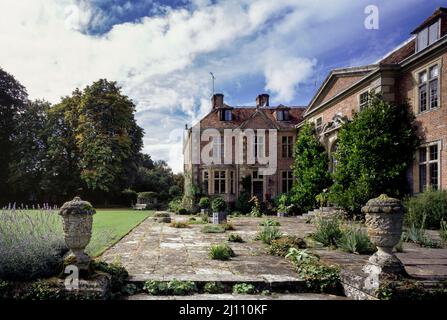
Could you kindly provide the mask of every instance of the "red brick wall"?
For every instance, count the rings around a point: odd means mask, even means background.
[[[398,80],[397,85],[397,99],[401,102],[406,99],[410,104],[416,116],[416,122],[418,126],[418,130],[423,143],[427,143],[439,140],[441,141],[441,152],[440,185],[442,189],[447,188],[447,151],[445,147],[447,140],[447,108],[446,104],[447,100],[447,53],[443,53],[425,62],[417,64],[404,72]],[[417,87],[416,79],[414,77],[414,72],[425,66],[435,63],[437,61],[441,61],[440,78],[440,108],[418,114],[417,111]],[[413,179],[412,187],[414,192],[419,192],[419,187],[417,162],[415,158],[413,168],[409,174]]]
[[[356,82],[360,80],[363,76],[344,76],[336,79],[334,83],[328,90],[320,101],[317,101],[317,103],[321,103],[326,101],[333,97]]]

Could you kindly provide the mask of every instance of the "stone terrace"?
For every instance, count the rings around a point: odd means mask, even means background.
[[[228,261],[216,261],[208,258],[208,249],[211,243],[226,242],[229,232],[221,234],[205,234],[200,231],[203,225],[193,225],[189,228],[180,229],[171,227],[167,224],[159,223],[149,218],[141,224],[114,246],[104,253],[102,259],[110,263],[118,257],[131,274],[131,281],[143,281],[151,279],[168,281],[173,279],[199,281],[248,282],[281,283],[290,282],[299,283],[300,280],[290,264],[283,258],[269,255],[264,244],[254,240],[262,218],[231,218],[236,230],[231,232],[239,233],[246,242],[230,244],[237,256]],[[429,249],[410,244],[404,244],[404,252],[397,255],[405,265],[408,273],[413,276],[426,279],[447,279],[447,249]],[[344,267],[354,268],[364,265],[369,256],[351,254],[333,250],[317,249],[317,253],[326,261],[340,264]],[[304,237],[313,231],[313,225],[305,223],[302,218],[291,217],[287,218],[275,218],[281,222],[280,228],[283,233]],[[176,216],[176,221],[188,218]]]

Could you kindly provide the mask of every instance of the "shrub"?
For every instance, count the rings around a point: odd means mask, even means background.
[[[319,261],[319,257],[306,249],[304,250],[298,250],[294,248],[291,248],[286,256],[287,259],[291,260],[295,267],[299,276],[306,282],[307,287],[316,292],[322,292],[335,293],[339,291],[340,287],[340,271],[338,267],[328,265]]]
[[[405,223],[408,227],[413,225],[418,228],[439,229],[441,221],[443,220],[447,221],[447,190],[440,191],[436,190],[429,190],[421,194],[413,197],[405,199],[404,203],[406,210],[405,219]]]
[[[447,222],[445,221],[441,221],[439,233],[440,237],[443,241],[447,242]]]
[[[277,239],[273,240],[272,240],[271,244],[269,248],[269,253],[272,255],[280,256],[285,257],[288,253],[290,248],[301,249],[306,247],[306,245],[305,241],[301,238],[294,236],[283,236]]]
[[[139,203],[152,204],[156,199],[157,201],[157,193],[155,192],[150,191],[146,192],[142,192],[138,193],[138,197],[137,198],[139,202]]]
[[[214,224],[212,225],[207,225],[203,227],[201,231],[204,233],[223,233],[225,232],[225,228],[223,226],[219,225],[214,225]]]
[[[154,213],[153,217],[158,218],[166,218],[170,217],[170,214],[166,212],[158,212]]]
[[[242,238],[239,234],[233,233],[231,233],[228,238],[228,241],[231,242],[236,242],[240,243],[244,242]]]
[[[281,233],[277,227],[273,226],[264,226],[258,233],[256,240],[260,240],[264,243],[269,245],[271,244],[273,240],[280,238],[282,234]]]
[[[230,258],[235,256],[235,254],[233,250],[226,244],[212,244],[209,250],[209,257],[214,260],[229,260]]]
[[[332,182],[330,175],[327,168],[329,160],[325,149],[316,136],[313,124],[306,122],[300,130],[295,144],[294,151],[293,176],[295,177],[291,194],[291,199],[299,208],[301,212],[306,212],[316,207],[316,196],[321,193],[323,189],[328,188]]]
[[[177,213],[180,209],[182,206],[182,200],[180,199],[175,199],[171,201],[168,204],[169,211],[172,212]]]
[[[119,261],[115,261],[110,264],[102,261],[93,261],[92,264],[94,270],[103,272],[108,273],[111,277],[111,286],[112,292],[120,292],[122,288],[125,284],[127,280],[129,275],[127,270],[122,265]]]
[[[218,282],[206,282],[203,288],[204,293],[212,294],[216,294],[223,293],[225,289],[222,283]]]
[[[199,202],[199,207],[203,209],[207,209],[210,208],[211,203],[209,198],[207,197],[202,197]]]
[[[191,281],[181,281],[174,279],[168,282],[163,281],[151,280],[146,281],[143,287],[144,291],[151,295],[189,295],[194,293],[198,291],[195,283]]]
[[[197,215],[189,218],[189,223],[194,224],[207,224],[208,222],[208,215],[204,214],[199,214]]]
[[[339,131],[337,149],[334,155],[337,162],[337,169],[334,173],[334,183],[330,190],[330,200],[352,214],[357,214],[369,199],[385,194],[394,197],[400,198],[408,192],[408,187],[406,173],[413,159],[414,154],[420,142],[411,110],[407,103],[399,106],[391,105],[378,96],[374,95],[370,98],[369,107],[354,115],[353,120],[344,124]]]
[[[138,195],[137,192],[131,189],[126,189],[121,192],[121,196],[123,204],[130,207],[131,205],[136,203]]]
[[[227,204],[225,201],[222,197],[218,197],[214,198],[211,205],[212,207],[213,212],[223,212],[227,210]]]
[[[242,215],[242,212],[238,211],[232,211],[230,216],[234,217],[238,217]]]
[[[250,194],[246,192],[242,192],[239,196],[237,200],[235,205],[236,209],[244,214],[248,214],[251,211],[252,207],[251,203],[249,203],[250,198]]]
[[[188,210],[184,208],[180,208],[177,212],[178,215],[186,215],[188,214]]]
[[[416,227],[417,226],[412,225],[402,234],[402,238],[404,242],[411,242],[419,245],[423,247],[436,248],[440,247],[439,243],[430,239],[426,234],[425,229]]]
[[[365,231],[360,228],[350,227],[345,228],[347,229],[342,230],[343,232],[342,236],[337,243],[338,248],[344,251],[352,253],[363,254],[370,254],[374,252],[376,248],[371,242],[368,237]]]
[[[256,293],[256,289],[254,285],[245,283],[238,283],[233,286],[233,293],[236,294],[254,294]]]
[[[262,217],[263,214],[262,213],[260,209],[260,204],[259,199],[255,196],[251,198],[249,202],[254,204],[251,210],[250,215],[253,217]]]
[[[262,226],[279,226],[281,225],[279,221],[272,219],[267,219],[263,221],[259,224]]]
[[[189,224],[187,222],[179,221],[173,221],[170,225],[171,227],[176,228],[189,228]]]
[[[319,242],[325,246],[329,247],[330,246],[336,247],[337,243],[341,238],[343,234],[341,228],[341,224],[338,218],[332,217],[317,217],[315,220],[316,229],[312,236],[315,241]]]
[[[281,194],[278,198],[274,200],[274,204],[277,205],[277,211],[281,213],[284,213],[288,214],[291,210],[292,206],[293,205],[289,204],[290,200],[289,196],[286,194]]]
[[[223,226],[226,231],[232,231],[236,230],[233,223],[229,222],[228,222],[223,225]]]
[[[9,209],[4,209],[0,211],[0,278],[7,280],[30,280],[49,277],[57,274],[62,264],[63,256],[68,250],[65,244],[62,227],[62,219],[55,210],[44,209],[40,210],[20,210],[13,208]]]

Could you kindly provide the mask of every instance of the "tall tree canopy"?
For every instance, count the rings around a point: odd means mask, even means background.
[[[400,198],[407,192],[406,174],[419,143],[414,122],[414,117],[411,113],[411,108],[406,104],[395,106],[386,102],[378,96],[374,95],[370,99],[370,105],[359,113],[354,115],[353,121],[344,125],[339,132],[338,148],[335,154],[337,164],[334,176],[335,181],[330,193],[331,201],[353,213],[358,213],[363,205],[371,198],[378,196],[383,193]]]
[[[315,130],[313,124],[306,122],[300,129],[295,145],[294,152],[293,174],[294,178],[293,187],[291,193],[291,200],[297,205],[301,212],[305,212],[314,208],[317,205],[316,196],[321,193],[324,189],[329,187],[332,181],[328,169],[328,157],[324,148],[318,140],[315,134]]]
[[[12,139],[14,133],[18,132],[16,124],[17,117],[24,108],[27,101],[27,93],[24,87],[11,75],[0,68],[0,201],[3,197],[7,198],[10,193],[9,187],[6,183],[9,177],[9,168],[8,164],[12,161],[13,146]]]

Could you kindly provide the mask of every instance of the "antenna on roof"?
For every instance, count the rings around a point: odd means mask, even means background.
[[[214,72],[209,72],[211,76],[212,80],[212,94],[214,97],[215,87],[215,77],[213,73]]]

